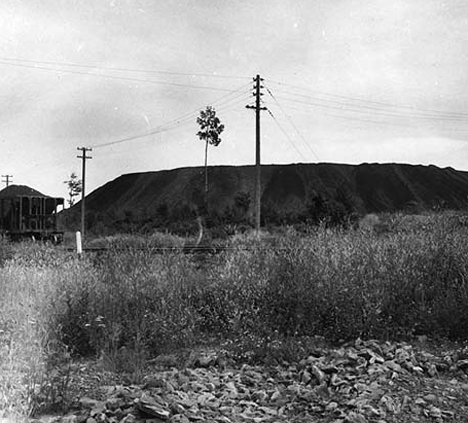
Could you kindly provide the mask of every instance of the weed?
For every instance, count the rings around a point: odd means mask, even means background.
[[[353,229],[314,227],[300,233],[288,228],[274,233],[235,235],[228,241],[228,249],[202,268],[196,266],[190,256],[171,249],[166,254],[153,254],[152,248],[163,239],[115,240],[115,247],[95,261],[90,256],[79,259],[57,248],[27,244],[1,246],[7,252],[1,256],[0,279],[0,407],[7,414],[27,415],[66,404],[72,355],[99,357],[104,369],[126,372],[134,383],[142,380],[147,358],[194,345],[202,339],[219,339],[243,359],[279,362],[283,359],[292,360],[309,347],[308,339],[322,338],[335,341],[357,338],[406,338],[418,335],[440,336],[458,340],[468,340],[468,229],[465,217],[446,213],[437,215],[384,216],[385,230]],[[171,246],[183,244],[180,239],[170,239]]]

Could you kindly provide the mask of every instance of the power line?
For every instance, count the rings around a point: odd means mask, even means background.
[[[121,144],[126,141],[130,141],[135,139],[139,139],[154,135],[162,134],[168,132],[173,131],[189,124],[192,124],[197,116],[197,114],[193,114],[193,116],[185,118],[174,123],[170,126],[162,129],[158,131],[154,131],[151,133],[141,134],[134,137],[129,137],[130,139],[119,140]],[[245,98],[241,98],[232,104],[228,104],[216,109],[216,111],[224,113],[234,111],[241,111],[244,109],[237,106],[245,102]],[[123,150],[116,151],[110,152],[106,152],[106,158],[110,155],[119,154],[127,154],[128,148]],[[119,142],[114,141],[110,143],[101,144],[92,148],[97,148],[109,145],[119,144]],[[146,147],[148,143],[155,141],[152,139],[139,143]],[[135,151],[135,147],[132,147],[132,151]]]
[[[245,96],[238,97],[229,102],[226,103],[216,107],[216,111],[224,111],[229,110],[235,106],[236,106],[241,103],[245,103],[245,101],[250,97],[243,95]],[[238,110],[242,110],[245,108],[242,108]]]
[[[144,133],[132,136],[117,140],[95,145],[94,148],[98,148],[117,144],[138,139],[146,137],[152,135],[169,131],[180,125],[188,122],[197,117],[200,109],[198,109],[192,112],[186,113],[177,118],[171,120],[163,124],[156,127],[151,130]],[[243,100],[236,101],[236,104]],[[229,100],[232,101],[238,97]]]
[[[430,112],[440,114],[453,115],[461,117],[468,117],[468,113],[443,111],[444,110],[429,109],[387,102],[383,102],[368,100],[362,98],[340,95],[327,92],[323,91],[315,90],[307,87],[303,87],[295,85],[272,80],[270,81],[281,86],[291,87],[302,91],[307,90],[305,91],[313,92],[318,94],[332,97],[337,98],[345,99],[353,101],[383,106],[388,107],[397,108],[420,111],[425,112]]]
[[[395,112],[380,110],[382,109],[374,109],[373,113],[367,110],[363,110],[362,108],[345,104],[341,107],[335,106],[333,105],[295,99],[284,97],[277,97],[283,100],[307,105],[314,107],[324,108],[328,109],[339,110],[343,112],[352,112],[364,114],[372,114],[375,116],[381,116],[398,118],[409,119],[418,119],[435,120],[449,122],[458,122],[463,123],[463,121],[456,117],[440,117],[424,115],[407,115]]]
[[[414,128],[414,124],[399,122],[394,122],[379,120],[366,119],[353,116],[348,116],[330,113],[320,110],[316,111],[322,115],[351,121],[377,124],[395,126],[401,127]],[[312,116],[316,116],[302,108],[291,106],[284,106],[285,109],[292,110],[300,111],[305,115]]]
[[[365,105],[349,103],[341,101],[327,99],[315,97],[309,95],[301,94],[279,89],[284,93],[294,97],[298,97],[309,100],[310,104],[324,107],[332,105],[337,105],[341,106],[340,109],[348,109],[354,111],[361,111],[366,110],[382,112],[392,114],[392,116],[412,117],[423,118],[438,119],[445,120],[462,121],[468,117],[468,115],[464,116],[457,113],[443,112],[440,114],[435,114],[435,112],[423,111],[418,113],[412,112],[405,112],[397,110],[392,110],[387,108]],[[289,99],[292,101],[301,101],[296,99]]]
[[[106,70],[124,72],[147,73],[153,73],[179,76],[202,77],[207,77],[231,79],[250,79],[250,77],[218,74],[201,73],[193,72],[184,72],[150,69],[141,69],[120,67],[89,65],[91,64],[82,64],[66,62],[44,61],[39,61],[4,57],[0,57],[0,60],[7,61],[44,65],[63,66],[85,68],[99,70]]]
[[[93,76],[110,79],[130,81],[135,82],[139,82],[155,84],[159,84],[180,87],[198,89],[204,89],[217,91],[232,92],[232,90],[224,88],[217,87],[186,84],[164,81],[160,81],[145,79],[121,76],[104,74],[100,74],[87,72],[78,71],[66,69],[58,69],[42,66],[35,66],[17,63],[11,63],[0,60],[0,65],[12,66],[17,67],[35,69],[46,70],[54,72],[75,74],[80,75]]]
[[[197,115],[192,116],[194,117],[187,118],[172,125],[172,126],[148,135],[142,134],[140,137],[134,139],[139,139],[153,135],[157,135],[162,134],[176,130],[194,123]],[[239,108],[238,105],[243,103],[246,99],[241,99],[233,104],[227,105],[216,109],[216,112],[222,112],[223,114],[227,112],[238,111],[243,111],[244,108]],[[128,148],[127,148],[116,151],[106,152],[106,157],[111,155],[122,154],[128,154]],[[149,139],[145,141],[141,141],[138,148],[142,147],[147,148],[149,143],[152,143],[159,140],[155,139]],[[135,151],[135,147],[132,146],[132,151]],[[114,142],[111,144],[119,144]],[[122,139],[122,144],[124,141]]]
[[[308,161],[307,160],[300,150],[297,147],[289,135],[286,131],[280,124],[279,122],[269,108],[267,111],[275,122],[279,128],[283,133],[286,137],[287,139],[296,151],[301,157],[304,161]]]
[[[196,118],[201,108],[196,108],[198,109],[186,113],[154,128],[146,132],[127,137],[117,140],[94,145],[93,148],[100,148],[113,145],[135,140],[171,130],[175,127],[181,124]],[[237,100],[234,104],[237,104],[244,100],[244,96],[248,93],[239,91],[251,84],[245,84],[240,87],[210,103],[213,104],[219,104],[222,106],[217,110],[222,110],[223,107],[229,105],[230,108],[233,104],[229,104],[235,100]],[[234,97],[230,99],[226,98],[234,95]]]
[[[285,116],[296,131],[304,143],[312,153],[317,160],[319,160],[318,156],[317,155],[310,145],[305,139],[295,124],[290,116],[286,113],[281,105],[268,87],[266,87],[266,89],[269,94],[276,103]]]
[[[283,108],[290,110],[294,110],[302,112],[302,114],[310,116],[316,116],[316,113],[320,113],[320,115],[351,121],[369,123],[380,125],[399,127],[403,127],[415,129],[419,122],[408,122],[391,120],[383,120],[387,116],[376,114],[373,116],[377,119],[373,119],[368,115],[363,117],[359,117],[350,115],[329,113],[326,112],[320,108],[315,109],[314,114],[307,112],[307,109],[286,105]],[[450,126],[451,127],[438,128],[443,131],[460,132],[464,133],[468,132],[468,128],[461,128]],[[441,123],[434,121],[430,123],[437,125]],[[348,110],[343,110],[339,108],[338,110],[346,112]],[[349,110],[350,114],[355,111]],[[408,121],[411,117],[409,115],[407,119]],[[377,120],[380,116],[381,120]]]
[[[395,116],[413,117],[420,118],[426,118],[442,120],[460,121],[464,121],[468,116],[464,117],[456,115],[444,114],[445,115],[430,114],[427,112],[423,112],[416,114],[414,112],[403,114],[403,112],[396,110],[390,110],[379,107],[347,103],[341,101],[331,100],[309,96],[304,94],[292,93],[287,91],[283,91],[285,94],[306,99],[311,100],[311,104],[318,104],[313,102],[318,102],[325,103],[325,105],[329,104],[340,105],[342,109],[348,109],[352,111],[361,111],[366,110],[382,112],[388,112]]]

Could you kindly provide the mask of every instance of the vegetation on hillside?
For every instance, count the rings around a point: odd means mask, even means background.
[[[341,224],[356,216],[368,213],[401,212],[419,213],[424,210],[463,210],[467,208],[468,173],[448,168],[442,169],[432,166],[415,166],[399,164],[363,164],[358,166],[322,163],[318,164],[262,165],[262,226],[269,228],[274,226],[310,224],[325,221],[329,224]],[[218,236],[233,234],[237,230],[250,228],[253,217],[253,192],[254,170],[252,166],[213,166],[209,168],[210,186],[207,202],[205,196],[203,167],[174,169],[165,171],[123,175],[99,188],[87,196],[87,233],[101,236],[124,232],[145,234],[166,230],[184,236],[197,232],[196,215],[208,215],[206,224],[216,230]],[[80,220],[80,208],[75,206],[60,214],[65,229],[78,230]],[[205,211],[205,203],[209,204],[209,210]]]
[[[250,193],[241,190],[234,196],[232,204],[228,205],[221,211],[215,206],[208,206],[216,203],[216,195],[210,195],[206,204],[204,193],[200,190],[194,187],[190,204],[169,207],[167,203],[163,202],[154,210],[147,210],[143,212],[125,210],[121,212],[101,213],[87,212],[86,221],[88,233],[100,237],[125,233],[135,235],[148,235],[164,231],[182,236],[194,235],[198,230],[197,217],[201,215],[204,219],[204,225],[213,233],[215,237],[225,239],[229,236],[239,232],[246,232],[253,228],[251,210],[253,202]],[[307,225],[324,225],[328,227],[343,226],[350,226],[356,223],[359,215],[354,201],[350,193],[343,188],[339,188],[326,195],[312,191],[309,196],[304,209],[284,211],[280,210],[270,202],[263,203],[261,212],[262,226],[269,230],[284,226],[294,226],[298,228]],[[72,226],[71,222],[65,219],[64,226],[68,227]]]

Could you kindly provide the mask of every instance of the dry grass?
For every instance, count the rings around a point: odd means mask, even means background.
[[[100,356],[102,364],[112,371],[128,371],[134,381],[140,381],[145,360],[157,354],[193,345],[205,338],[229,339],[241,355],[254,350],[260,358],[269,354],[290,355],[298,343],[293,341],[319,335],[332,340],[373,337],[382,338],[405,338],[420,334],[468,340],[468,230],[464,218],[456,215],[434,215],[412,220],[403,216],[388,216],[381,219],[386,225],[355,230],[312,228],[306,236],[291,229],[275,234],[263,234],[259,239],[251,234],[233,237],[228,251],[217,257],[215,264],[200,270],[188,256],[173,252],[161,255],[153,255],[150,249],[118,249],[96,258],[88,257],[81,260],[57,248],[26,244],[17,246],[1,245],[3,261],[0,268],[0,408],[5,415],[23,416],[66,404],[71,354]]]
[[[66,294],[76,282],[85,277],[85,264],[43,246],[22,245],[12,247],[18,253],[23,253],[16,258],[6,261],[0,269],[0,347],[2,351],[0,358],[1,377],[0,388],[0,410],[9,415],[31,415],[45,407],[60,406],[65,400],[64,396],[68,371],[69,357],[66,346],[61,342],[61,330],[59,317],[66,306]]]

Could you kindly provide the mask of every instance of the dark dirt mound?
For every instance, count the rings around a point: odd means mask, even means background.
[[[385,212],[445,209],[459,210],[468,208],[468,172],[457,171],[451,168],[439,168],[435,166],[396,164],[370,164],[352,165],[322,163],[316,164],[262,165],[262,206],[272,216],[304,217],[316,198],[320,196],[333,204],[347,202],[359,214]],[[159,214],[170,220],[178,216],[186,220],[203,201],[204,193],[203,167],[194,167],[123,175],[97,189],[87,196],[87,208],[93,219],[105,222],[129,219],[133,221],[153,219]],[[240,202],[245,219],[251,217],[254,200],[254,166],[215,166],[209,168],[209,210],[218,216],[238,216]],[[79,204],[64,213],[67,222],[79,221]]]
[[[40,196],[44,197],[45,195],[38,191],[30,187],[23,185],[11,185],[7,187],[0,191],[0,198],[9,198],[14,197],[19,195],[26,196]]]

